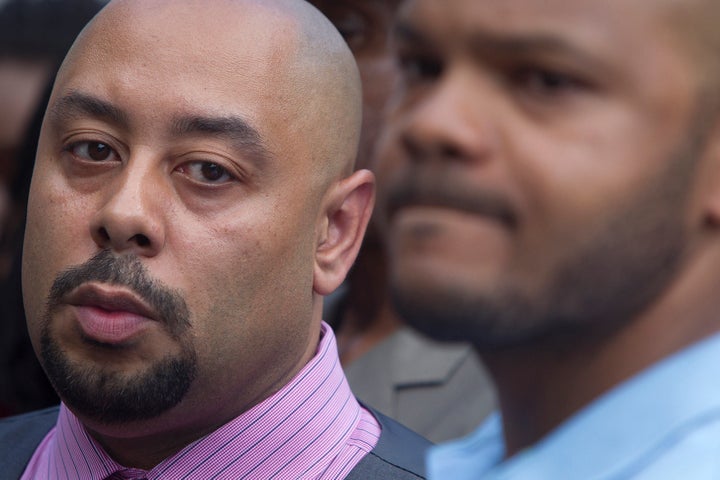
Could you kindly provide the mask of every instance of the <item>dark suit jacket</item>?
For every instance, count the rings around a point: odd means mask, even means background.
[[[346,479],[351,480],[413,480],[424,479],[424,454],[430,443],[418,435],[376,411],[371,411],[382,427],[382,434],[374,450],[362,459]],[[56,423],[58,414],[58,407],[51,408],[0,420],[0,480],[15,480],[19,479],[40,442]]]

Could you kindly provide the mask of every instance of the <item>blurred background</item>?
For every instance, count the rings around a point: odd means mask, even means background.
[[[42,118],[53,78],[65,54],[81,29],[104,4],[103,0],[0,0],[0,320],[0,416],[5,416],[56,404],[58,399],[42,372],[33,352],[27,335],[20,286],[20,262],[27,195],[35,154],[35,148]]]

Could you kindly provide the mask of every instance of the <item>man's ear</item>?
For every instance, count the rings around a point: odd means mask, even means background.
[[[358,170],[348,177],[331,186],[324,199],[322,215],[318,222],[319,228],[316,247],[313,286],[315,292],[324,296],[330,294],[343,282],[359,251],[374,206],[375,192],[374,176],[369,170]]]

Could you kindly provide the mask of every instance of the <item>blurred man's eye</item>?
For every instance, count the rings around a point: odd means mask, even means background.
[[[414,83],[434,80],[441,76],[443,69],[443,65],[440,60],[430,55],[426,55],[400,52],[398,58],[398,62],[400,70],[405,81],[410,84]]]
[[[582,79],[576,76],[554,69],[535,66],[523,66],[512,70],[509,75],[509,82],[516,88],[521,89],[526,93],[539,96],[556,96],[572,92],[587,87],[587,83]]]

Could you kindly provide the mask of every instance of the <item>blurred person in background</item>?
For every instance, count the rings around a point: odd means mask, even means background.
[[[65,54],[79,32],[105,2],[101,0],[8,0],[0,4],[0,320],[0,416],[17,413],[56,404],[58,399],[42,371],[32,350],[26,328],[20,288],[20,262],[27,196],[41,122],[54,75]]]
[[[391,282],[395,303],[405,319],[437,339],[472,341],[497,385],[500,411],[464,440],[433,448],[429,457],[429,476],[435,479],[651,480],[720,479],[720,384],[717,373],[720,362],[720,87],[720,3],[709,0],[502,0],[410,0],[403,8],[396,28],[401,76],[401,96],[392,115],[378,173],[381,189],[378,207],[391,247]]]
[[[392,307],[388,290],[386,248],[372,219],[358,257],[343,288],[326,302],[324,317],[336,330],[340,355],[350,385],[361,400],[403,423],[433,441],[447,440],[470,432],[495,407],[494,391],[484,367],[469,344],[446,344],[434,341],[409,328]],[[383,130],[385,111],[395,85],[398,73],[391,42],[393,24],[401,0],[312,0],[314,4],[330,19],[348,43],[358,64],[363,84],[363,121],[357,168],[377,169],[376,143]]]

